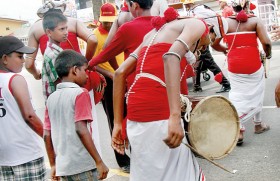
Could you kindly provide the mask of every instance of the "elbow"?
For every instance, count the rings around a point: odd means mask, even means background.
[[[81,137],[87,132],[79,126],[76,126],[75,130],[79,137]]]
[[[30,112],[26,113],[22,113],[24,114],[22,115],[25,121],[29,124],[30,123],[35,119],[36,115],[34,112]]]
[[[51,132],[48,130],[44,130],[43,133],[43,138],[44,142],[47,142],[51,137]]]
[[[117,80],[121,79],[125,79],[126,75],[125,70],[124,72],[124,68],[123,70],[121,67],[117,69],[114,74],[114,81]]]

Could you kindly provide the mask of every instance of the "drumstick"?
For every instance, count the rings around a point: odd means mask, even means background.
[[[235,174],[236,172],[236,170],[231,171],[225,168],[221,165],[216,162],[215,162],[207,157],[198,152],[197,150],[188,144],[181,142],[192,150],[192,151],[201,156],[208,161],[218,167],[224,170],[225,171],[230,172],[228,173]]]

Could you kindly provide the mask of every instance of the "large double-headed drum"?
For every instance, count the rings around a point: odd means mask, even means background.
[[[190,100],[194,105],[190,115],[188,126],[188,136],[191,146],[195,148],[200,154],[207,157],[211,159],[219,159],[224,157],[228,155],[233,149],[236,145],[238,138],[240,129],[239,124],[239,120],[238,115],[235,108],[230,101],[225,98],[221,96],[210,96],[202,99],[200,98],[198,99],[190,98]]]

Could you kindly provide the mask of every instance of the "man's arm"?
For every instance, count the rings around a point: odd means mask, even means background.
[[[100,52],[100,54],[91,59],[89,63],[89,67],[91,68],[101,63],[107,62],[109,60],[115,61],[115,63],[110,63],[114,70],[117,64],[115,57],[119,54],[124,51],[125,47],[124,39],[126,39],[123,34],[121,29],[118,29],[118,30],[115,36],[112,41],[104,50]]]
[[[133,17],[130,12],[120,12],[116,20],[114,21],[112,26],[110,30],[107,38],[104,44],[103,49],[107,47],[111,42],[113,38],[117,32],[119,27],[123,24],[127,22],[132,20],[133,18]]]
[[[257,35],[262,45],[264,52],[265,50],[266,56],[267,58],[271,58],[272,54],[271,50],[272,46],[271,41],[268,36],[268,34],[264,25],[260,19],[258,19],[256,31],[257,33]]]
[[[227,52],[227,47],[221,44],[221,42],[222,38],[219,38],[215,39],[215,40],[211,46],[214,50],[221,52],[223,52],[226,56]]]
[[[122,137],[122,125],[124,109],[124,99],[126,91],[126,79],[128,75],[134,71],[136,66],[137,61],[134,57],[130,57],[126,59],[115,73],[114,79],[113,82],[113,99],[114,119],[114,128],[112,134],[112,146],[115,150],[121,154],[124,154],[125,147],[123,138]]]
[[[32,54],[27,55],[25,61],[25,67],[28,71],[30,73],[34,76],[34,78],[38,80],[41,79],[41,75],[40,70],[36,68],[36,66],[35,62],[39,47],[39,43],[37,39],[35,38],[34,31],[35,31],[33,26],[37,26],[36,25],[35,23],[31,28],[29,32],[28,39],[28,46],[36,48],[36,51]]]
[[[77,30],[76,28],[76,33],[78,37],[86,42],[87,44],[85,57],[86,57],[88,61],[92,58],[96,49],[97,45],[97,39],[95,35],[88,29],[87,28],[84,24],[84,23],[79,20],[77,20],[76,24]]]
[[[43,137],[43,125],[41,121],[37,115],[35,114],[34,109],[31,103],[28,88],[26,81],[22,76],[18,75],[17,75],[12,79],[11,83],[12,93],[18,105],[22,115],[24,119],[30,128],[36,132],[39,136]]]
[[[102,74],[103,76],[111,78],[113,81],[114,74],[115,73],[113,73],[98,66],[96,66],[96,71]]]

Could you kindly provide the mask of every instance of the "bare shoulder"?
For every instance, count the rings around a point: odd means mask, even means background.
[[[11,86],[13,90],[18,90],[19,87],[21,90],[25,88],[27,88],[27,83],[24,77],[18,74],[16,74],[13,78],[11,82]]]
[[[42,19],[38,20],[31,26],[31,27],[29,31],[29,36],[31,36],[31,35],[35,37],[36,40],[39,40],[41,36],[43,36],[45,33],[43,28]]]

